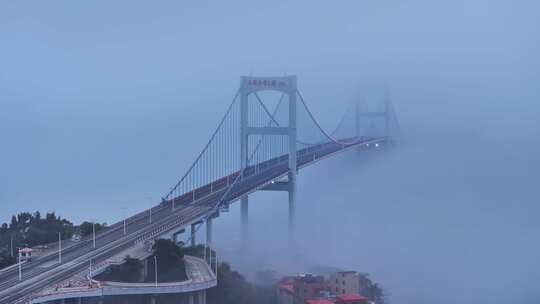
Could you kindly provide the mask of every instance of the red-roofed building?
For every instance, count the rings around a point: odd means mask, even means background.
[[[294,304],[295,293],[294,290],[294,278],[292,277],[284,277],[278,284],[278,299],[280,304]]]
[[[342,294],[344,295],[340,295],[336,296],[335,304],[364,304],[368,303],[368,298],[365,297],[357,294]]]
[[[323,276],[315,276],[311,274],[298,275],[300,276],[283,278],[278,284],[278,298],[280,304],[305,304],[306,299],[311,299],[324,298],[323,294],[327,291],[327,285]]]
[[[296,298],[296,304],[303,304],[307,298],[308,299],[320,298],[322,293],[326,292],[327,286],[324,276],[315,276],[311,274],[306,274],[300,276],[294,277],[294,291]]]
[[[366,304],[370,303],[369,299],[360,295],[358,273],[354,271],[342,271],[331,275],[327,281],[324,276],[307,274],[285,277],[278,284],[278,296],[279,304]]]
[[[32,255],[33,249],[29,248],[22,248],[20,249],[19,250],[19,260],[22,261],[29,261],[32,259]]]

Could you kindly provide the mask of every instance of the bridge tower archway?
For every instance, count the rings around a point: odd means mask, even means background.
[[[273,184],[268,186],[263,190],[287,191],[289,198],[289,230],[291,233],[294,228],[296,192],[297,160],[296,154],[297,150],[297,80],[295,75],[290,76],[272,77],[262,77],[242,76],[240,80],[240,126],[241,164],[242,168],[249,166],[249,156],[248,154],[249,136],[254,135],[279,135],[288,137],[288,148],[289,152],[288,165],[288,179],[286,183]],[[265,127],[256,126],[249,126],[249,96],[260,91],[276,91],[288,96],[288,122],[287,126],[275,126],[269,125]],[[248,195],[244,195],[241,199],[241,213],[242,229],[245,240],[248,230]]]

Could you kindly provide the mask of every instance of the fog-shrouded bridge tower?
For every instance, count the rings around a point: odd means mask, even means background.
[[[275,135],[288,137],[288,168],[287,181],[274,182],[261,189],[263,190],[284,191],[288,191],[289,207],[289,228],[292,232],[294,226],[297,166],[296,143],[297,139],[296,116],[297,100],[296,96],[297,90],[297,83],[296,76],[270,77],[260,77],[242,76],[240,83],[240,96],[241,104],[240,108],[241,114],[241,125],[240,129],[241,135],[241,162],[243,168],[249,165],[248,145],[250,135]],[[288,126],[278,126],[270,124],[264,127],[250,126],[248,106],[250,101],[248,96],[264,90],[267,90],[280,92],[288,97]],[[248,195],[241,196],[241,214],[242,228],[245,238],[248,230]]]

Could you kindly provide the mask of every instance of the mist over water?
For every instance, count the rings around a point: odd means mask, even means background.
[[[260,192],[250,196],[250,246],[247,255],[241,252],[239,204],[215,221],[215,240],[222,257],[249,276],[259,269],[274,269],[283,274],[298,273],[318,264],[368,272],[389,291],[392,303],[537,303],[540,298],[539,232],[540,170],[540,49],[539,36],[540,4],[536,1],[486,1],[317,1],[193,3],[163,2],[151,5],[140,1],[90,2],[55,1],[29,4],[4,0],[0,5],[0,220],[8,221],[11,215],[23,211],[54,211],[77,222],[94,219],[111,223],[158,202],[171,185],[184,173],[208,139],[238,87],[240,75],[297,75],[299,88],[311,110],[327,130],[331,130],[351,101],[377,102],[380,96],[390,95],[404,134],[394,147],[379,152],[347,152],[301,171],[298,180],[297,232],[292,246],[287,233],[287,194]]]
[[[536,281],[540,277],[538,257],[540,250],[536,237],[540,225],[533,210],[537,210],[539,168],[537,154],[540,148],[537,144],[527,153],[518,147],[528,142],[518,141],[497,146],[498,153],[492,153],[493,142],[479,138],[451,143],[427,139],[404,143],[391,150],[380,153],[347,153],[306,170],[300,175],[297,248],[290,247],[284,226],[287,214],[286,197],[277,195],[271,198],[256,195],[251,206],[252,258],[247,266],[239,252],[225,256],[247,271],[270,268],[285,273],[301,272],[318,265],[334,266],[368,272],[386,287],[393,302],[442,303],[480,303],[514,301],[522,303],[535,303],[539,296]],[[237,217],[220,217],[218,226],[233,227],[238,225]],[[231,238],[217,234],[219,247],[230,248]]]

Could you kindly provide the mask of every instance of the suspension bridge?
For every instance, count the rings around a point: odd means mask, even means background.
[[[189,243],[196,244],[196,231],[205,224],[207,246],[212,245],[213,219],[228,209],[233,202],[240,201],[242,231],[247,234],[248,212],[248,195],[256,191],[288,191],[289,229],[294,231],[297,187],[296,182],[299,170],[331,156],[350,150],[376,149],[390,142],[399,130],[399,124],[391,103],[387,98],[377,109],[366,109],[355,103],[348,109],[332,132],[325,131],[313,115],[298,88],[296,76],[277,77],[241,77],[239,88],[218,125],[205,146],[184,175],[178,180],[155,206],[112,225],[97,234],[33,260],[18,267],[0,271],[0,303],[44,303],[51,300],[76,298],[82,303],[83,299],[96,299],[96,289],[62,293],[48,293],[43,291],[76,277],[92,279],[92,271],[104,265],[114,257],[161,237],[174,237],[190,226]],[[141,287],[141,291],[157,294],[165,291],[157,285]],[[269,101],[266,92],[275,92],[276,100]]]

